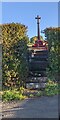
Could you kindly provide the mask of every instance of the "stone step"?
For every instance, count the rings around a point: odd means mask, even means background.
[[[28,78],[28,80],[26,82],[26,88],[29,89],[41,89],[45,88],[47,81],[47,77],[32,77]]]
[[[40,82],[46,82],[47,81],[47,77],[29,77],[27,81],[28,82],[37,82],[35,83]]]
[[[46,77],[46,70],[42,69],[43,70],[35,71],[36,70],[32,71],[34,70],[29,71],[29,76],[32,77]]]
[[[47,83],[42,83],[44,82],[40,83],[26,83],[26,88],[29,89],[41,89],[45,88],[46,84]]]

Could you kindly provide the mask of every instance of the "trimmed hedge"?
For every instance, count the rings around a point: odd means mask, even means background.
[[[9,23],[11,24],[6,24],[0,25],[0,29],[2,30],[2,35],[1,33],[0,38],[1,42],[3,39],[3,43],[2,46],[3,44],[2,51],[3,57],[2,61],[3,63],[2,62],[3,77],[3,89],[4,87],[7,88],[5,87],[11,88],[9,87],[14,88],[12,87],[20,86],[24,85],[26,78],[27,80],[28,73],[28,69],[27,54],[27,48],[28,38],[26,32],[27,34],[27,27],[24,25],[17,23]]]
[[[48,42],[49,54],[49,65],[47,69],[47,74],[48,78],[50,78],[52,80],[56,80],[57,82],[59,75],[60,77],[59,73],[60,75],[60,59],[59,61],[60,57],[60,46],[59,48],[60,44],[60,41],[59,43],[60,39],[60,27],[55,28],[53,27],[54,28],[51,27],[49,28],[47,28],[44,30],[46,38]]]

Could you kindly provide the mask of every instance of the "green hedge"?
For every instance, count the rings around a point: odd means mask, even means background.
[[[12,88],[17,86],[21,86],[24,85],[26,78],[27,80],[28,72],[28,68],[27,53],[27,48],[28,38],[26,32],[27,34],[27,27],[24,25],[17,23],[9,23],[11,24],[6,24],[0,25],[0,29],[2,30],[2,35],[1,33],[0,38],[1,42],[3,39],[2,55],[3,53],[2,57],[3,55],[2,63],[3,79],[3,88],[5,87],[6,89],[6,87],[10,88],[10,87]]]
[[[60,73],[60,59],[59,61],[60,55],[59,57],[60,51],[60,46],[59,48],[60,44],[60,41],[59,43],[60,39],[60,27],[54,28],[50,28],[52,27],[48,28],[47,28],[44,30],[46,38],[48,42],[49,53],[49,57],[48,62],[49,60],[49,65],[47,69],[47,74],[48,78],[50,78],[52,80],[58,80],[58,77]]]

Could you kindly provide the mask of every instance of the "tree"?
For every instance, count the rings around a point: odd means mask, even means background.
[[[35,36],[30,39],[30,43],[35,43],[35,42],[38,38],[39,37]],[[44,37],[40,36],[40,39],[43,40],[43,38]]]
[[[60,71],[59,62],[58,60],[59,56],[60,46],[59,48],[60,42],[59,44],[60,34],[60,27],[56,28],[50,28],[52,27],[48,28],[47,28],[44,30],[45,34],[46,37],[48,41],[48,44],[49,48],[48,46],[49,50],[49,67],[47,69],[47,76],[53,80],[57,80],[58,78],[58,71]]]
[[[2,61],[3,75],[3,86],[6,86],[11,87],[19,85],[20,86],[23,80],[24,79],[24,80],[26,79],[28,74],[27,70],[28,70],[27,62],[25,58],[24,59],[23,54],[26,54],[24,55],[26,58],[27,52],[27,46],[28,38],[26,34],[27,32],[27,27],[24,25],[17,23],[12,23],[10,24],[6,24],[0,25],[0,29],[2,29],[2,34],[0,35],[0,39],[3,40],[3,46],[2,50],[4,51],[2,51],[3,57]],[[19,47],[19,53],[18,51],[17,47],[18,49]],[[23,78],[22,80],[22,75],[23,77]],[[27,71],[27,74],[26,73]]]

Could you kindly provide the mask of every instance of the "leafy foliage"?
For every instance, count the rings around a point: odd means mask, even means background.
[[[2,100],[5,101],[18,100],[22,100],[26,98],[27,97],[22,94],[23,91],[21,86],[20,90],[15,89],[6,91],[4,91],[2,96]]]
[[[38,38],[39,37],[35,36],[30,39],[30,43],[35,43],[35,42]],[[43,42],[43,37],[41,36],[40,37],[40,38]]]
[[[50,80],[48,80],[48,81],[45,88],[45,95],[50,96],[59,94],[58,93],[58,89],[59,91],[58,87],[58,83],[54,82]]]
[[[57,80],[58,78],[58,71],[60,71],[59,62],[59,56],[60,46],[59,48],[60,44],[59,40],[60,38],[60,27],[56,28],[47,28],[44,30],[46,38],[48,41],[49,55],[49,67],[47,69],[47,74],[48,78],[51,78],[51,80]]]
[[[23,81],[25,82],[26,77],[27,79],[28,72],[28,68],[27,63],[28,65],[27,60],[27,46],[28,38],[26,34],[27,30],[27,27],[24,25],[16,23],[17,24],[13,23],[10,23],[12,24],[6,24],[0,25],[0,27],[2,30],[2,34],[0,35],[0,39],[3,40],[3,50],[2,54],[3,52],[3,57],[2,62],[3,62],[2,66],[3,70],[3,86],[8,87],[19,86],[17,85],[21,86],[23,85]]]
[[[39,97],[43,95],[43,92],[42,91],[38,91],[38,94],[37,92],[36,97]]]

